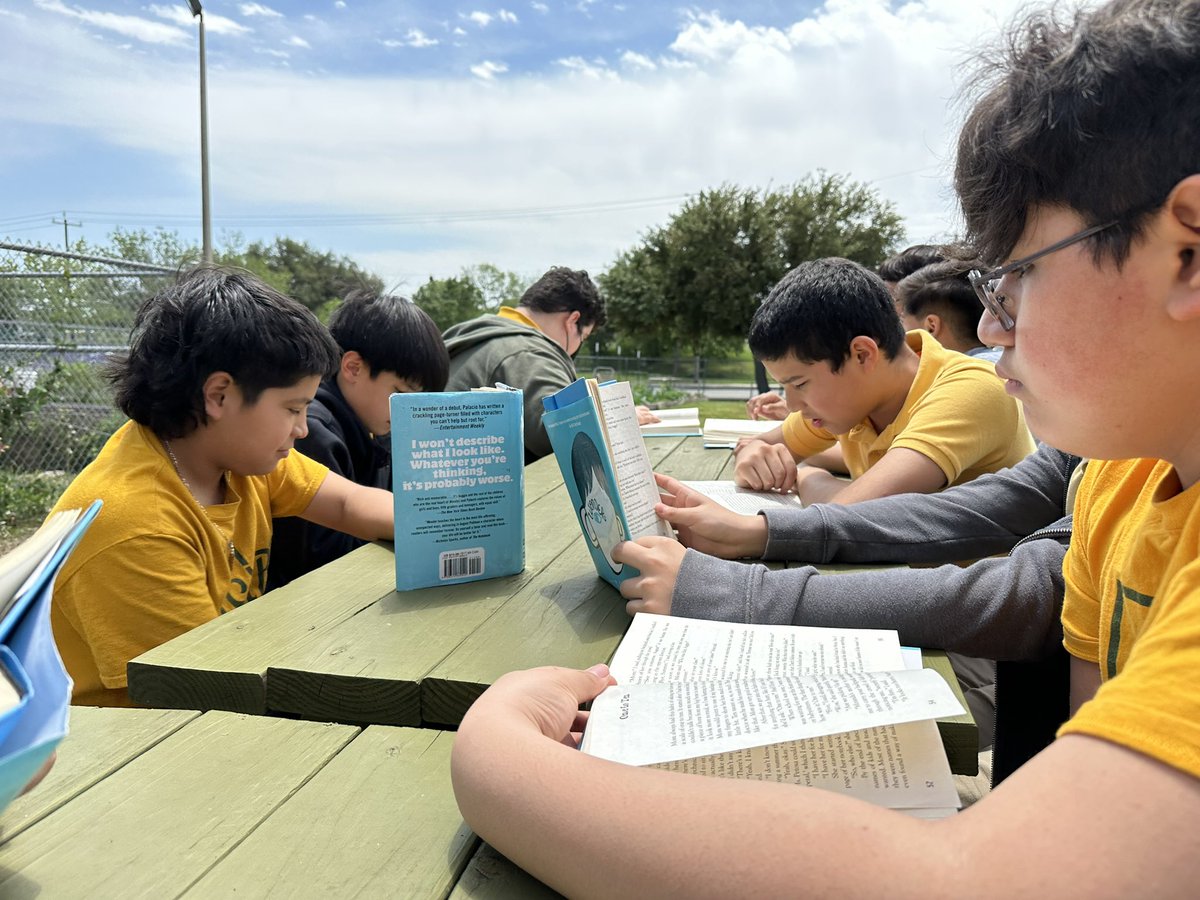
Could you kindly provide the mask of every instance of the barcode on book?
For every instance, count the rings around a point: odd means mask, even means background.
[[[441,580],[475,576],[482,574],[484,570],[484,548],[474,548],[470,549],[443,552],[439,556]]]

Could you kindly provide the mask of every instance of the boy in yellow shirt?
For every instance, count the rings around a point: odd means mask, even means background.
[[[765,437],[738,444],[734,479],[739,485],[757,490],[794,490],[805,503],[832,502],[849,503],[905,492],[927,493],[1014,465],[1035,449],[1018,404],[1005,393],[991,366],[942,347],[927,331],[905,333],[890,295],[880,277],[850,260],[831,258],[800,264],[781,280],[756,312],[747,338],[752,352],[784,390],[791,416]],[[796,464],[836,446],[852,479],[849,484],[819,467]]]
[[[394,508],[388,491],[357,485],[290,449],[307,432],[306,413],[322,377],[335,369],[340,355],[333,339],[310,311],[248,274],[201,267],[146,301],[135,319],[128,353],[110,371],[119,407],[130,417],[65,491],[54,510],[85,506],[98,497],[105,502],[100,514],[58,574],[50,613],[56,643],[74,683],[73,702],[84,705],[132,705],[126,690],[126,663],[137,655],[262,594],[268,573],[273,517],[292,515],[366,539],[391,538]]]
[[[504,676],[474,704],[457,732],[451,770],[466,823],[500,852],[565,894],[731,895],[952,896],[1191,897],[1200,881],[1196,828],[1200,813],[1200,436],[1189,398],[1200,396],[1200,12],[1200,0],[1110,0],[1062,20],[1037,12],[1010,30],[973,83],[981,93],[959,137],[956,184],[972,249],[998,266],[972,276],[987,311],[979,328],[984,344],[1005,348],[997,370],[1024,406],[1032,429],[1056,447],[1093,458],[1077,494],[1074,536],[1066,558],[1065,643],[1072,656],[1072,716],[1053,743],[965,813],[943,822],[920,821],[835,795],[800,787],[685,775],[608,763],[563,745],[586,724],[578,709],[612,681],[603,664],[585,672],[546,668]]]

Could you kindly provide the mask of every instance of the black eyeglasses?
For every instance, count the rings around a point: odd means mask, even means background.
[[[1118,219],[1104,224],[1090,227],[1067,237],[1039,251],[995,269],[982,273],[978,270],[973,270],[968,273],[968,278],[976,293],[987,311],[996,318],[1005,331],[1011,331],[1015,326],[1015,320],[1005,305],[1009,299],[997,290],[1002,277],[1015,272],[1021,274],[1036,260],[1072,245],[1118,224]]]

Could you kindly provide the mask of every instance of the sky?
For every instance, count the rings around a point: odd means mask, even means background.
[[[995,36],[1023,0],[742,0],[693,6],[647,0],[464,0],[271,0],[263,2],[205,2],[212,219],[217,247],[235,233],[250,241],[285,235],[354,259],[401,293],[483,262],[532,277],[557,264],[601,272],[651,228],[665,224],[691,195],[726,183],[755,188],[790,185],[821,169],[867,184],[897,207],[911,243],[950,238],[959,228],[949,180],[954,136],[963,111],[954,101],[972,49]],[[62,247],[64,212],[71,236],[102,244],[114,228],[167,228],[198,244],[201,236],[198,30],[185,0],[0,0],[0,239]]]

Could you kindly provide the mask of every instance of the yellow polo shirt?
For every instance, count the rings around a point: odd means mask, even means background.
[[[868,419],[844,434],[836,435],[793,412],[782,425],[784,442],[797,458],[807,458],[839,442],[852,479],[860,476],[894,447],[909,448],[931,459],[943,472],[949,485],[968,482],[981,475],[1012,466],[1035,450],[1018,401],[1007,394],[991,363],[944,348],[933,336],[921,329],[907,332],[906,344],[920,356],[918,369],[901,410],[893,422],[878,433]]]

